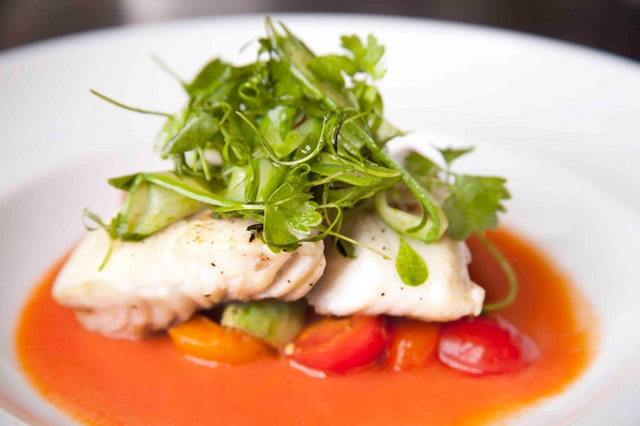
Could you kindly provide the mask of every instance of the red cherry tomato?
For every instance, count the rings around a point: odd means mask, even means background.
[[[391,340],[388,346],[385,367],[397,371],[409,371],[421,368],[431,359],[438,345],[440,331],[438,326],[434,323],[430,323],[416,320],[406,319],[400,319],[393,322],[390,331]]]
[[[438,357],[445,364],[455,369],[474,374],[496,374],[516,371],[530,364],[539,354],[537,346],[530,338],[504,319],[497,317],[479,317],[474,319],[462,319],[446,325],[443,328],[438,349]]]
[[[296,363],[305,367],[326,372],[340,373],[372,363],[385,349],[387,336],[385,324],[380,317],[360,316],[341,318],[341,319],[328,317],[306,327],[296,339],[285,348],[285,354]]]

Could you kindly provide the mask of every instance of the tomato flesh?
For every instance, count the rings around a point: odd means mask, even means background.
[[[388,346],[385,367],[395,371],[410,371],[422,368],[430,359],[435,358],[434,354],[438,345],[440,331],[436,324],[410,319],[400,319],[393,322],[390,329],[390,341]]]
[[[289,345],[285,349],[285,354],[296,363],[305,367],[326,372],[341,373],[370,364],[377,359],[386,347],[387,337],[386,326],[380,317],[364,316],[355,316],[346,318],[337,318],[327,317],[306,327],[298,337]]]
[[[480,317],[473,319],[463,319],[444,325],[438,348],[438,356],[441,361],[452,368],[472,374],[496,374],[512,372],[519,370],[531,363],[539,354],[536,344],[530,338],[508,322],[500,317]]]
[[[245,364],[274,354],[268,345],[257,337],[252,336],[240,329],[222,326],[201,315],[194,315],[191,319],[175,326],[168,330],[169,337],[181,353],[197,358],[224,364],[235,365]]]

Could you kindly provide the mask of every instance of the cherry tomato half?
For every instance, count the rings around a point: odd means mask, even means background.
[[[480,317],[473,319],[463,319],[444,325],[438,349],[438,358],[449,367],[473,374],[496,374],[516,371],[531,363],[539,354],[536,344],[526,335],[501,317]]]
[[[390,329],[390,342],[387,349],[387,354],[385,362],[385,367],[396,371],[409,371],[421,368],[431,359],[438,345],[440,331],[438,326],[434,323],[430,323],[416,320],[406,319],[399,319],[392,323]]]
[[[305,367],[326,372],[340,373],[372,363],[385,349],[387,337],[385,324],[380,317],[366,316],[354,316],[346,318],[337,318],[327,317],[306,327],[296,339],[285,348],[285,355],[295,362]]]
[[[201,315],[194,315],[190,320],[172,327],[168,331],[169,337],[181,353],[197,358],[229,365],[236,365],[248,363],[274,354],[268,344],[256,337],[250,335],[242,330],[229,327],[224,327],[213,321]]]

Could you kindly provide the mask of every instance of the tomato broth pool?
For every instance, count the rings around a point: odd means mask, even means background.
[[[293,367],[282,357],[269,358],[245,365],[232,367],[203,365],[187,359],[178,352],[167,337],[136,341],[109,339],[80,327],[71,310],[58,306],[50,296],[52,282],[62,263],[53,268],[36,289],[25,307],[17,329],[17,352],[25,373],[43,397],[79,422],[95,425],[143,425],[266,424],[349,424],[481,424],[519,414],[544,398],[559,394],[584,371],[594,351],[597,324],[589,307],[575,291],[567,278],[537,249],[513,233],[501,230],[491,235],[491,239],[510,261],[520,281],[519,293],[515,302],[498,313],[535,340],[541,355],[531,364],[518,372],[495,375],[474,376],[448,368],[433,357],[421,369],[404,372],[375,367],[321,379],[312,377]],[[470,240],[473,257],[470,272],[475,281],[486,288],[488,301],[499,299],[506,285],[500,269],[476,241]]]

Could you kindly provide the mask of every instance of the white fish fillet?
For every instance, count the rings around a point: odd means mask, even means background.
[[[363,247],[356,247],[356,259],[348,259],[338,255],[332,250],[327,251],[327,267],[321,280],[306,297],[318,313],[342,316],[358,314],[376,315],[381,314],[410,317],[428,321],[449,321],[468,315],[479,315],[484,299],[484,290],[470,280],[467,266],[472,257],[465,243],[454,241],[446,237],[437,243],[427,244],[408,238],[404,238],[426,262],[429,270],[429,278],[424,284],[414,287],[404,285],[395,269],[395,259],[399,246],[399,236],[374,214],[364,214],[344,227],[350,231],[349,235],[366,246],[372,247],[390,256],[393,260],[385,260],[381,255]]]
[[[246,229],[252,222],[237,219],[212,219],[210,213],[204,212],[185,220],[177,222],[139,242],[114,241],[112,254],[103,269],[98,270],[109,248],[110,239],[102,229],[91,232],[78,246],[57,278],[53,290],[53,296],[59,304],[73,308],[85,327],[113,337],[137,338],[187,319],[197,310],[209,308],[218,303],[231,300],[256,300],[268,298],[295,300],[304,296],[321,276],[325,266],[324,247],[322,242],[302,243],[296,251],[274,253],[258,239],[249,242],[250,233]]]

